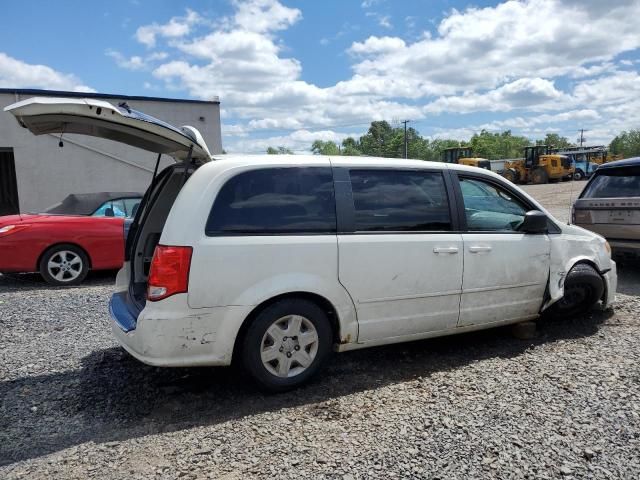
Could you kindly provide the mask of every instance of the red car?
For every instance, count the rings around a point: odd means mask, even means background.
[[[4,216],[0,217],[0,273],[39,271],[46,281],[55,285],[73,285],[82,282],[90,270],[119,269],[124,261],[125,230],[130,222],[126,220],[134,216],[142,197],[140,193],[105,192],[101,193],[70,195],[62,202],[51,207],[41,214],[25,214]]]

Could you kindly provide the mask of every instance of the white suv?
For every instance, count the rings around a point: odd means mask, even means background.
[[[333,350],[340,351],[451,334],[534,319],[548,308],[557,314],[570,315],[613,303],[616,286],[616,267],[605,239],[581,228],[560,223],[526,193],[492,172],[471,167],[411,160],[301,155],[212,157],[198,133],[190,127],[178,129],[134,112],[99,102],[110,114],[96,120],[94,100],[84,100],[86,112],[70,100],[38,102],[37,98],[8,107],[21,123],[36,133],[62,130],[103,136],[174,156],[181,161],[159,172],[146,192],[128,236],[125,267],[117,274],[117,290],[110,303],[114,335],[127,351],[145,363],[162,366],[228,365],[237,359],[264,389],[283,390],[300,384],[317,372]],[[100,122],[100,129],[82,128],[89,122]]]

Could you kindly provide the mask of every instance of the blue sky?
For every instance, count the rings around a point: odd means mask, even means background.
[[[315,138],[338,141],[346,136],[363,134],[371,120],[409,120],[425,137],[466,139],[479,130],[501,131],[507,129],[534,139],[554,131],[575,140],[579,128],[586,128],[589,143],[606,143],[621,130],[640,127],[640,35],[634,22],[640,15],[640,0],[531,0],[500,2],[479,1],[339,0],[205,0],[185,2],[150,0],[36,2],[28,0],[4,4],[5,21],[0,32],[0,87],[44,88],[200,99],[221,97],[224,147],[229,151],[262,152],[269,144],[307,151]]]

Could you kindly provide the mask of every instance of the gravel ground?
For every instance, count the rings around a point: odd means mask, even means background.
[[[205,478],[228,479],[261,478],[445,478],[640,478],[640,320],[640,267],[626,266],[621,269],[619,303],[614,312],[597,312],[584,318],[540,322],[534,340],[517,340],[506,328],[340,354],[314,383],[291,393],[266,396],[256,392],[232,369],[159,369],[142,365],[127,355],[111,340],[106,305],[114,274],[92,275],[84,286],[70,289],[52,289],[34,275],[0,276],[0,478]],[[535,187],[535,193],[556,215],[569,183]]]

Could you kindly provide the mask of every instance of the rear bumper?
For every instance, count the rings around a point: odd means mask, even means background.
[[[200,309],[191,309],[187,307],[186,294],[173,296],[158,302],[148,302],[133,324],[129,315],[132,313],[121,305],[121,299],[117,294],[112,297],[110,307],[112,332],[117,341],[135,358],[149,365],[173,367],[202,366],[219,366],[230,365],[236,337],[242,323],[252,308],[235,306]]]

